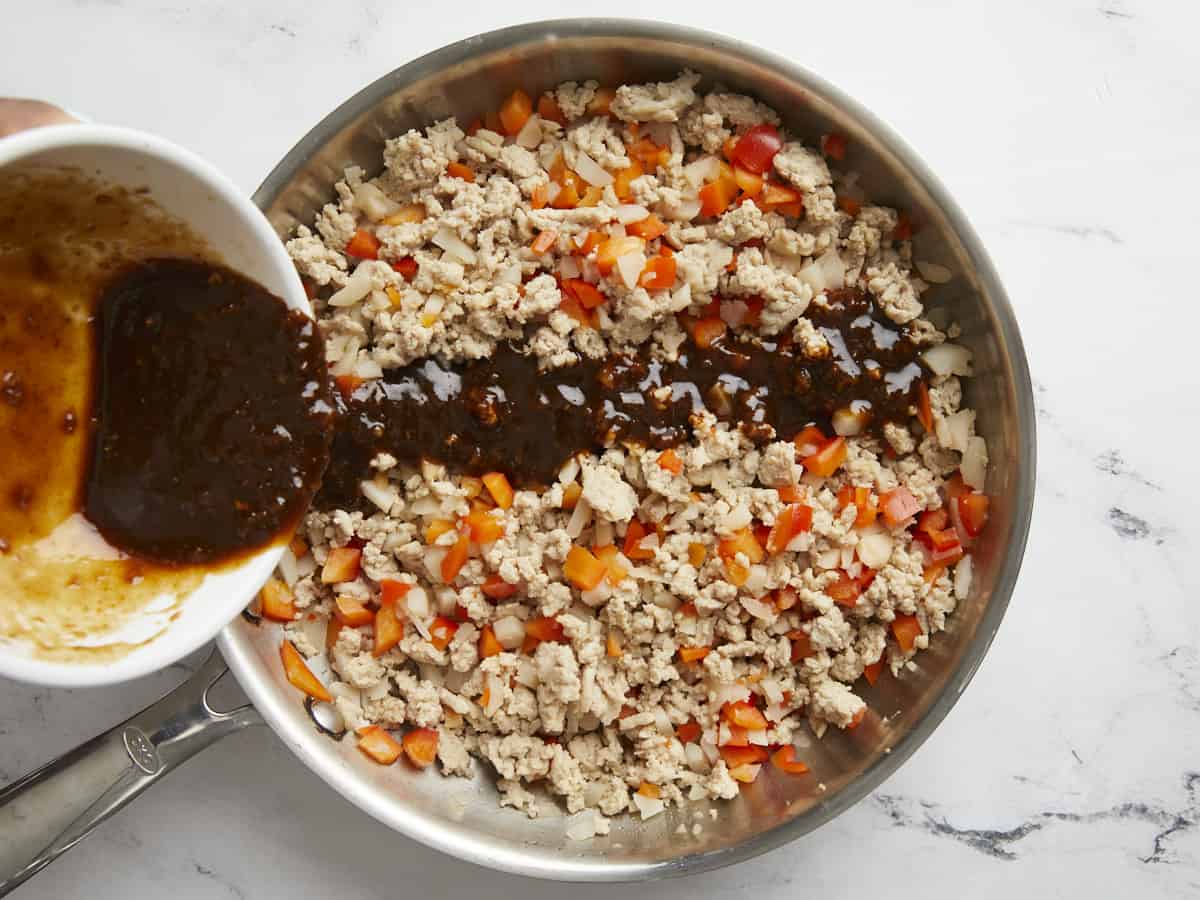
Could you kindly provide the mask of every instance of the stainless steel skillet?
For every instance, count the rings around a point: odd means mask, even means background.
[[[361,809],[404,834],[474,863],[536,877],[586,881],[637,880],[704,871],[753,857],[815,829],[863,798],[901,765],[936,728],[970,681],[999,627],[1019,571],[1032,511],[1035,461],[1034,417],[1029,373],[1019,333],[999,279],[973,228],[918,156],[891,129],[838,90],[796,64],[724,37],[668,24],[604,19],[537,22],[473,37],[429,54],[382,77],[329,114],[287,154],[254,197],[281,236],[314,217],[347,164],[377,170],[384,138],[454,113],[466,121],[495,106],[515,87],[538,91],[565,80],[594,78],[610,85],[669,77],[686,66],[705,75],[704,87],[717,83],[755,95],[781,112],[790,128],[811,139],[834,128],[848,134],[852,148],[847,164],[860,172],[868,196],[910,211],[924,226],[916,241],[919,257],[944,264],[959,275],[930,296],[964,327],[963,341],[973,348],[978,372],[967,392],[991,451],[988,492],[993,495],[992,522],[977,550],[973,593],[903,680],[883,679],[865,694],[875,716],[854,732],[831,734],[805,752],[814,777],[801,779],[761,778],[711,819],[697,805],[641,823],[618,820],[609,836],[578,842],[566,837],[566,820],[556,812],[534,820],[496,806],[494,790],[483,767],[472,781],[373,765],[349,743],[337,744],[317,731],[279,668],[277,629],[236,620],[219,637],[221,653],[254,705],[219,713],[207,702],[208,687],[224,670],[215,654],[187,683],[132,719],[0,791],[0,895],[33,874],[176,765],[226,734],[263,721],[317,774]],[[679,824],[703,823],[699,835],[676,833]]]

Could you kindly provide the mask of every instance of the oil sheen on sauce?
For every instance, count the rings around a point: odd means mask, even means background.
[[[151,553],[134,534],[101,521],[105,534],[85,515],[98,438],[111,432],[112,419],[101,429],[95,414],[106,376],[110,385],[131,378],[104,355],[97,317],[105,289],[164,258],[187,259],[192,266],[220,272],[219,261],[206,243],[141,192],[99,183],[75,170],[31,168],[6,172],[0,183],[0,641],[16,643],[41,659],[94,662],[117,658],[154,637],[177,612],[176,603],[197,587],[211,567],[197,561],[237,558],[228,542],[201,552],[170,547]],[[187,392],[200,386],[176,381],[154,397],[174,409],[203,402]],[[324,458],[296,474],[305,481],[296,491],[299,505],[308,499]],[[312,410],[327,425],[328,395],[317,377],[304,408],[321,400],[326,410]],[[130,456],[120,453],[121,466],[107,465],[102,482],[111,489],[118,469],[131,470]],[[264,542],[265,529],[235,532],[240,540]],[[300,513],[294,504],[275,516],[282,527]],[[130,391],[115,406],[136,404],[138,394]],[[162,408],[144,422],[159,429]],[[137,437],[127,417],[121,429],[125,437]],[[261,327],[248,332],[261,338]]]
[[[552,484],[560,467],[571,455],[628,440],[662,450],[691,438],[693,413],[704,410],[743,429],[756,442],[790,438],[811,422],[831,433],[830,418],[839,409],[861,410],[868,418],[868,430],[878,434],[885,422],[908,420],[921,372],[910,331],[882,317],[868,296],[854,288],[829,292],[827,303],[810,305],[807,315],[829,344],[828,353],[808,357],[786,336],[777,341],[757,341],[728,332],[704,350],[687,342],[674,362],[657,362],[645,352],[589,361],[550,371],[538,372],[536,360],[504,345],[489,359],[448,366],[429,358],[393,371],[339,399],[339,421],[332,458],[319,498],[322,505],[371,510],[358,489],[373,456],[381,450],[410,463],[425,457],[446,464],[453,471],[476,474],[499,469],[521,486]]]

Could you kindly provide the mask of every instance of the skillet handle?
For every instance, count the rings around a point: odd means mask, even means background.
[[[134,716],[0,790],[0,897],[7,894],[87,836],[97,826],[176,767],[221,738],[262,721],[252,706],[246,705],[227,712],[215,711],[209,703],[208,692],[228,669],[215,649],[197,671],[178,687]]]

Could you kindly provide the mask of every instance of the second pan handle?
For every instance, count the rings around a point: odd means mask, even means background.
[[[209,702],[209,691],[228,669],[215,649],[195,673],[179,686],[132,717],[0,790],[0,897],[7,894],[87,836],[96,827],[176,767],[221,738],[263,721],[249,704],[223,713],[212,708]]]

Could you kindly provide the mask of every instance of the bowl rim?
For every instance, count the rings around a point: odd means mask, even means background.
[[[383,823],[431,848],[485,867],[549,880],[609,882],[643,880],[704,872],[749,859],[788,843],[824,824],[860,801],[892,775],[936,729],[967,687],[991,645],[1009,603],[1025,550],[1033,507],[1036,459],[1035,419],[1032,386],[1026,355],[1011,305],[996,270],[971,222],[924,161],[890,125],[822,77],[786,58],[735,39],[704,30],[659,21],[616,18],[568,18],[530,22],[470,36],[430,52],[374,80],[328,113],[291,148],[258,187],[252,199],[264,212],[296,172],[330,139],[363,113],[405,86],[480,55],[558,37],[607,37],[664,40],[712,48],[775,70],[792,82],[823,95],[847,111],[899,159],[944,214],[970,260],[982,289],[993,301],[992,311],[1007,349],[1020,433],[1015,453],[1018,470],[1010,537],[987,607],[958,666],[917,724],[852,783],[804,814],[733,846],[655,862],[621,864],[536,854],[472,841],[433,828],[399,804],[385,800],[347,766],[334,766],[303,751],[312,737],[297,719],[288,715],[282,693],[265,679],[255,678],[256,653],[245,633],[232,624],[218,639],[226,659],[263,717],[305,764],[348,800]]]
[[[117,659],[103,662],[72,662],[41,659],[0,644],[0,677],[44,686],[70,688],[111,685],[157,672],[207,644],[246,605],[276,566],[286,543],[279,539],[235,564],[216,573],[222,578],[236,579],[245,589],[225,588],[220,602],[209,602],[200,628],[194,621],[184,630],[174,616],[156,636]],[[266,253],[281,273],[296,273],[290,259],[262,212],[228,177],[199,155],[157,135],[121,126],[80,122],[45,125],[0,140],[0,171],[49,150],[101,147],[159,160],[171,168],[195,177],[226,209],[248,226],[261,252]],[[284,302],[313,314],[298,276],[287,281]]]

